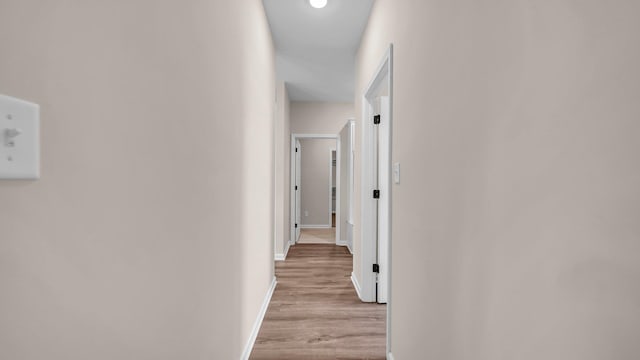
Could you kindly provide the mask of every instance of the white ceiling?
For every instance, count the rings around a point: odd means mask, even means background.
[[[291,101],[305,101],[352,102],[354,98],[355,56],[374,0],[328,0],[327,6],[322,9],[315,9],[310,6],[308,0],[263,0],[276,48],[276,69],[278,78],[286,82]]]

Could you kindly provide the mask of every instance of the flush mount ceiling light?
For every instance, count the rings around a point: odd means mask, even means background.
[[[313,7],[318,9],[323,8],[327,5],[327,0],[309,0],[310,5]]]

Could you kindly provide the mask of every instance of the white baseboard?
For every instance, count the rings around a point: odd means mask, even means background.
[[[352,271],[351,278],[351,279],[357,294],[360,300],[362,301],[361,290],[361,288],[356,277],[354,273]]]
[[[351,248],[347,242],[348,241],[342,240],[338,240],[336,243],[336,245],[340,246],[344,246],[347,247],[348,251],[353,255],[353,252]]]
[[[287,255],[291,245],[289,242],[287,242],[284,254],[284,259],[282,260],[286,260]]]
[[[255,322],[248,341],[245,346],[244,350],[241,357],[241,360],[248,360],[260,329],[274,291],[277,283],[276,278],[274,277],[265,297],[262,305]]]
[[[387,355],[387,360],[394,360],[394,358],[391,352],[390,351]]]
[[[300,225],[298,226],[302,229],[319,229],[332,228],[331,224],[320,224],[318,225]]]
[[[274,260],[277,261],[285,261],[288,254],[288,253],[291,243],[287,241],[285,249],[284,254],[275,254],[275,256]]]

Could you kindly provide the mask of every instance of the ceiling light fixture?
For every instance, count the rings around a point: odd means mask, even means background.
[[[313,7],[318,9],[323,8],[327,5],[327,0],[309,0],[310,5]]]

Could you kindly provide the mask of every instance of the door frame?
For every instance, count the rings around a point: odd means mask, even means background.
[[[376,299],[377,303],[387,303],[389,271],[388,260],[388,250],[390,239],[389,222],[390,201],[391,185],[390,181],[391,177],[390,140],[390,123],[389,119],[390,105],[390,98],[387,96],[377,96],[374,98],[377,114],[381,115],[381,123],[375,126],[377,130],[377,143],[376,150],[378,150],[376,158],[377,177],[373,177],[373,181],[377,183],[377,187],[380,191],[379,199],[375,200],[377,207],[377,262],[379,265],[379,273],[377,274]]]
[[[337,197],[338,193],[337,184],[338,179],[337,178],[338,173],[337,166],[338,162],[337,157],[337,146],[329,149],[329,223],[329,227],[332,228],[333,218],[333,171],[333,152],[336,152],[336,214],[335,212],[336,218],[336,230],[337,228],[337,213],[338,209],[337,208],[338,204],[337,202],[338,198]],[[338,234],[336,234],[336,242],[338,239]]]
[[[340,171],[339,166],[340,162],[339,158],[340,154],[340,139],[339,134],[309,134],[291,133],[291,148],[290,150],[291,156],[290,179],[291,177],[290,188],[290,245],[295,245],[297,240],[295,236],[295,195],[295,147],[296,141],[304,139],[332,139],[336,141],[335,145],[336,157],[336,202],[339,203],[340,199]],[[336,220],[336,233],[335,239],[337,245],[339,241],[340,225]],[[338,219],[340,214],[340,209],[336,206],[336,219]],[[329,181],[330,185],[331,187],[331,181]],[[331,205],[329,208],[331,212]]]
[[[294,211],[293,220],[296,225],[301,221],[301,200],[298,196],[302,190],[300,185],[301,180],[302,148],[301,143],[298,139],[295,142],[295,153],[292,155],[295,160],[294,167],[295,171],[293,173],[294,185],[292,190],[295,196],[294,201],[295,206]],[[294,244],[298,242],[300,236],[301,226],[297,227],[294,227],[294,235],[293,242]]]
[[[390,162],[392,162],[393,86],[393,44],[390,44],[366,89],[362,97],[362,160],[361,193],[361,225],[360,240],[362,247],[360,290],[361,300],[367,302],[376,302],[376,275],[372,270],[372,266],[377,260],[376,252],[377,240],[375,234],[377,227],[377,218],[376,205],[372,195],[374,181],[375,157],[373,153],[374,141],[374,127],[372,119],[374,114],[374,110],[370,100],[374,99],[376,91],[383,81],[388,78],[389,114],[388,139],[388,150]],[[392,268],[392,246],[393,242],[391,237],[392,215],[391,207],[392,195],[392,181],[388,179],[389,189],[379,189],[387,194],[389,199],[388,224],[388,256],[387,261],[388,267],[387,274],[388,278],[387,286],[387,354],[391,353],[391,336]],[[387,174],[391,175],[391,168]]]

